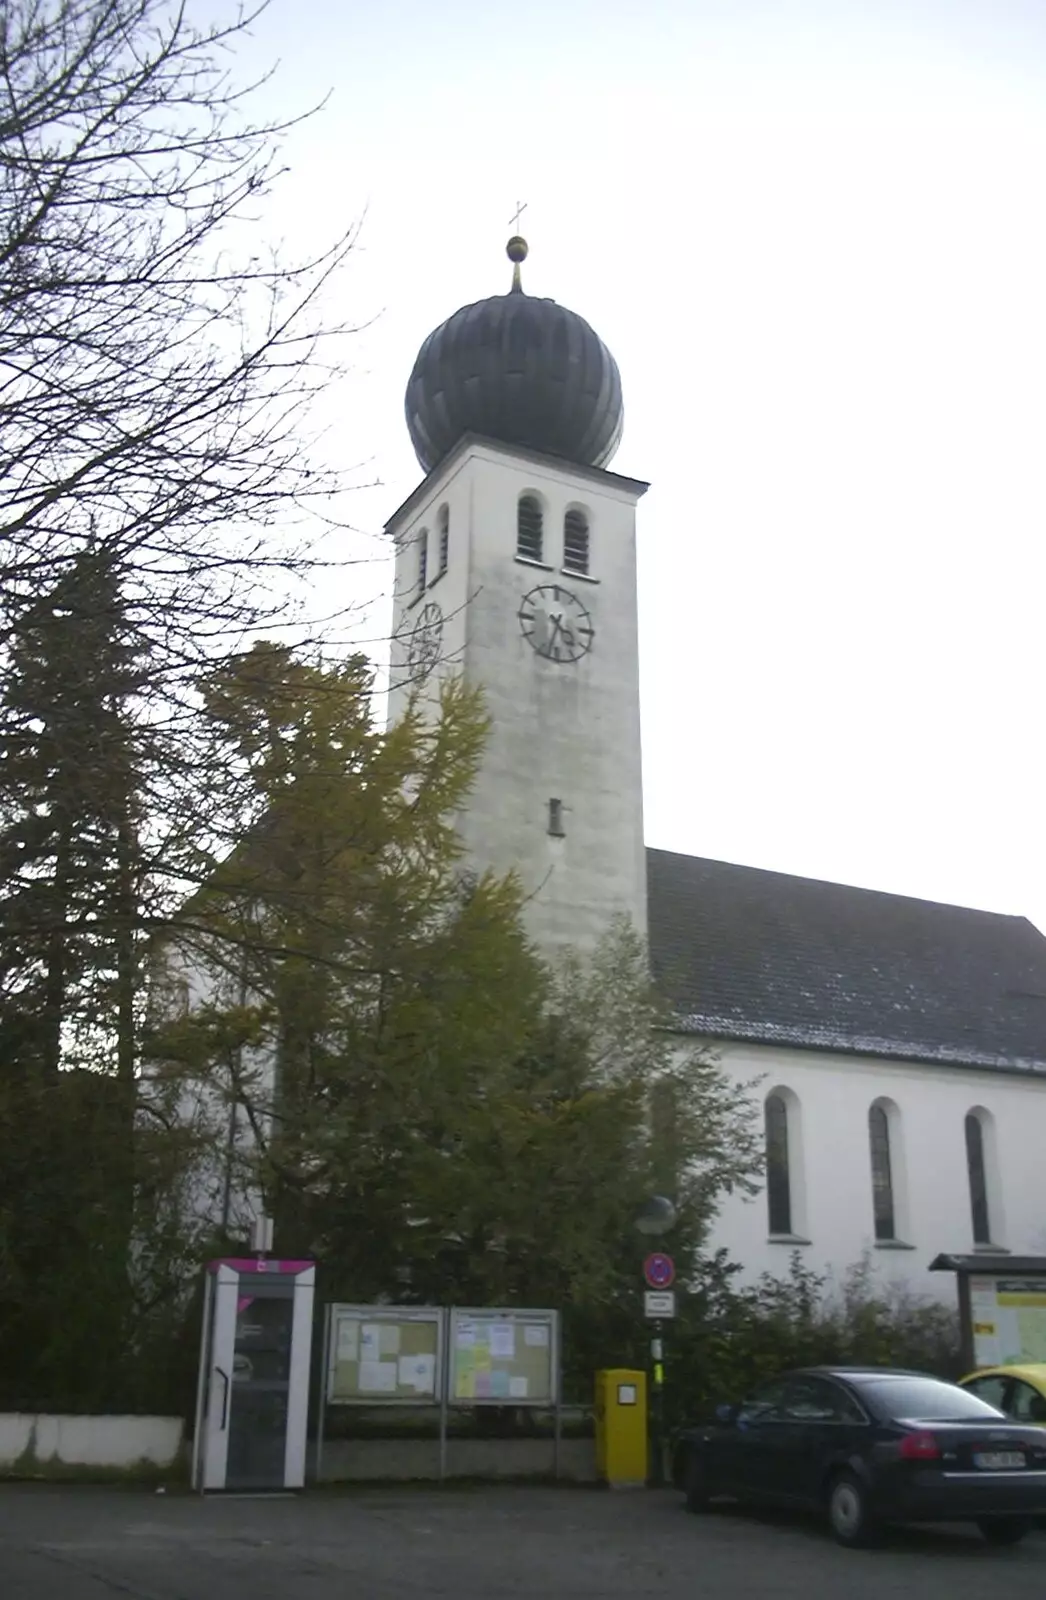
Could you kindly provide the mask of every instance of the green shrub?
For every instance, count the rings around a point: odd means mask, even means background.
[[[666,1402],[670,1421],[676,1425],[706,1413],[721,1401],[737,1401],[758,1382],[791,1367],[826,1363],[894,1365],[932,1371],[949,1379],[959,1375],[961,1363],[957,1312],[902,1285],[880,1282],[868,1255],[837,1281],[807,1269],[796,1251],[787,1276],[779,1279],[765,1273],[754,1286],[737,1285],[738,1268],[721,1253],[703,1262],[693,1287],[679,1295],[679,1315],[666,1329]]]

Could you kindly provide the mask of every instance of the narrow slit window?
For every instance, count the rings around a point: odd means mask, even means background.
[[[567,511],[564,521],[564,543],[563,566],[564,571],[584,575],[589,574],[590,546],[590,533],[587,515],[581,509],[572,509]]]
[[[876,1241],[890,1241],[896,1239],[896,1227],[888,1113],[882,1105],[874,1104],[869,1111],[869,1127],[874,1225]]]
[[[972,1111],[965,1117],[965,1137],[973,1232],[973,1240],[976,1245],[985,1245],[991,1243],[991,1238],[983,1128],[980,1117]]]
[[[536,496],[525,494],[519,498],[517,521],[517,555],[528,560],[539,562],[543,561],[543,514],[541,505]]]
[[[428,547],[428,528],[422,528],[417,537],[418,566],[417,571],[417,591],[419,595],[424,593],[427,585]]]
[[[565,836],[565,830],[563,820],[563,805],[561,800],[557,798],[550,798],[548,805],[548,834],[559,838]]]
[[[449,541],[450,535],[449,508],[446,504],[440,508],[438,528],[439,536],[439,560],[438,575],[442,576],[446,573],[449,563]]]
[[[771,1235],[791,1235],[792,1229],[791,1183],[788,1130],[788,1107],[782,1094],[770,1094],[765,1102],[766,1176],[769,1231]]]

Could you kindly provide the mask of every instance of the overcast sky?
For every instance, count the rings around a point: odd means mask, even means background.
[[[364,484],[347,505],[369,560],[351,579],[371,635],[387,629],[389,573],[374,535],[420,477],[403,424],[402,394],[418,345],[459,304],[508,289],[504,245],[517,198],[531,249],[523,283],[583,313],[615,354],[623,375],[627,427],[613,470],[652,481],[640,511],[640,594],[646,829],[650,845],[1028,916],[1046,929],[1046,845],[1042,788],[1044,530],[1046,526],[1046,0],[486,0],[276,0],[254,31],[258,62],[280,59],[269,102],[288,112],[330,93],[329,106],[287,145],[291,174],[262,221],[269,235],[302,245],[327,238],[341,220],[363,219],[360,244],[338,294],[345,315],[371,324],[352,341],[353,371],[329,417],[331,449]]]

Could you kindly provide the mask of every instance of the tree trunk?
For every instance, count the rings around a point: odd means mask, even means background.
[[[58,828],[51,899],[50,926],[47,936],[46,976],[44,984],[41,1038],[41,1066],[43,1079],[48,1082],[57,1076],[62,1063],[62,1032],[65,1009],[67,967],[68,909],[67,899],[70,879],[71,830],[67,816],[63,817]]]

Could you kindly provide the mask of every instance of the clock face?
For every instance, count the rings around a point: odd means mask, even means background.
[[[537,653],[552,661],[562,663],[575,662],[592,648],[594,630],[590,616],[583,604],[572,592],[557,584],[546,584],[532,590],[521,600],[518,615],[523,636]]]
[[[439,658],[442,642],[443,616],[439,606],[433,602],[428,602],[418,616],[407,642],[406,661],[411,677],[419,682],[429,675]]]

